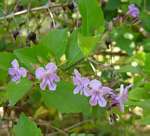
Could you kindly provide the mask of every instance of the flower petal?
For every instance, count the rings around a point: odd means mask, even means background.
[[[16,81],[20,80],[21,76],[20,75],[16,75],[12,77],[12,81],[16,82]]]
[[[73,79],[74,85],[80,85],[82,80],[82,78],[79,72],[78,73],[78,69],[77,71],[75,68],[74,73]]]
[[[99,96],[98,103],[100,107],[106,107],[107,102],[106,101],[102,96]]]
[[[89,101],[89,102],[91,105],[92,106],[96,106],[97,104],[97,102],[98,100],[96,95],[92,95]]]
[[[41,83],[40,82],[40,86],[41,90],[45,90],[47,85],[47,79],[43,79]]]
[[[47,83],[49,90],[54,91],[56,90],[56,83],[52,81],[48,80],[47,79]]]
[[[21,67],[19,71],[19,72],[22,77],[26,77],[27,73],[27,70],[25,68]]]
[[[9,68],[8,70],[8,74],[12,76],[15,75],[16,71],[15,68]]]
[[[81,75],[77,69],[74,69],[74,75],[78,77],[81,77]]]
[[[45,72],[44,68],[40,67],[37,69],[36,68],[35,75],[37,79],[42,79],[45,73]]]
[[[101,82],[95,79],[89,82],[89,87],[93,89],[91,90],[97,90],[102,87],[102,86]]]
[[[15,58],[11,63],[14,68],[19,68],[19,65],[17,60]]]
[[[45,66],[46,70],[50,71],[50,73],[56,72],[57,68],[57,66],[53,63],[49,63]]]
[[[86,97],[91,96],[90,89],[89,90],[88,86],[84,86],[83,91],[84,96],[88,96]]]
[[[80,86],[76,86],[74,90],[73,91],[74,94],[78,94],[81,90],[81,87]]]
[[[112,93],[113,90],[111,88],[103,86],[102,89],[101,87],[102,93],[103,95],[112,94],[113,92]]]
[[[118,105],[121,112],[124,112],[124,103],[119,103],[119,105]]]

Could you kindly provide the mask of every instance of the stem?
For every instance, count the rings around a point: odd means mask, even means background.
[[[36,12],[49,9],[50,8],[64,7],[68,6],[68,4],[62,4],[64,5],[60,4],[59,4],[51,6],[48,4],[45,5],[33,8],[30,9],[31,12]],[[14,18],[12,17],[17,16],[25,14],[29,12],[29,10],[27,9],[23,10],[18,12],[12,13],[8,15],[0,17],[0,21],[7,19]]]

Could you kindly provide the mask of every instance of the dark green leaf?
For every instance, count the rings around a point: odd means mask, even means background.
[[[121,1],[119,0],[109,0],[106,6],[106,10],[115,10],[115,9],[119,8],[119,7],[121,3]],[[115,11],[113,11],[113,12],[114,12]]]

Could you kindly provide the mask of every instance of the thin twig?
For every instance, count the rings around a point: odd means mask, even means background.
[[[62,4],[64,5],[60,4],[59,4],[51,6],[48,4],[45,5],[33,8],[30,9],[30,12],[36,12],[44,10],[47,10],[49,8],[54,8],[61,7],[65,7],[69,5],[67,4]],[[8,15],[0,17],[0,21],[5,19],[9,19],[14,17],[15,16],[23,15],[24,14],[28,13],[28,9],[26,9],[21,11],[13,13],[12,13]]]
[[[43,125],[47,127],[51,127],[53,129],[57,131],[58,132],[53,132],[55,133],[59,133],[65,135],[63,136],[68,136],[68,134],[63,130],[54,126],[48,122],[43,120],[39,120],[38,123],[38,125]]]
[[[91,122],[93,120],[86,120],[82,121],[72,125],[72,126],[69,127],[64,129],[65,132],[67,132],[82,125],[88,122]],[[58,132],[53,132],[55,133],[48,134],[45,136],[56,136],[60,133]]]

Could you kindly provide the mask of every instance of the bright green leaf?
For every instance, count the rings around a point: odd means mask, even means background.
[[[150,90],[146,90],[145,88],[140,88],[139,87],[132,89],[129,93],[129,99],[136,100],[140,100],[138,101],[145,99],[150,99]]]
[[[7,52],[0,52],[0,69],[6,70],[6,72],[11,65],[11,60],[12,62],[15,57],[12,53]]]
[[[140,71],[139,67],[134,67],[130,65],[125,65],[127,66],[121,66],[119,70],[116,71],[121,72],[128,72],[135,73],[139,73]]]
[[[50,56],[48,50],[47,51],[47,47],[41,45],[38,45],[30,48],[24,48],[15,50],[14,53],[22,64],[24,64],[24,66],[26,66],[29,70],[33,71],[34,70],[33,66],[36,64],[39,64],[41,59],[41,63],[42,61],[43,63],[48,60],[48,56]]]
[[[150,39],[144,39],[142,45],[143,43],[144,51],[149,52],[150,52]]]
[[[78,33],[79,32],[75,31],[71,34],[69,41],[69,45],[67,49],[66,54],[68,62],[68,66],[73,64],[77,62],[78,61],[83,58],[83,54],[80,49],[79,46],[78,41],[77,37],[78,39]]]
[[[37,127],[35,123],[27,118],[24,114],[21,114],[18,122],[17,125],[15,125],[13,129],[15,134],[15,136],[42,136],[41,130]]]
[[[143,71],[148,74],[150,74],[150,54],[146,54],[145,57],[145,64],[143,68]]]
[[[39,44],[47,47],[47,48],[54,57],[56,57],[56,60],[59,61],[60,57],[64,54],[65,54],[66,49],[67,45],[68,38],[67,37],[67,30],[65,29],[60,30],[56,29],[51,31],[47,34],[47,35],[43,37]]]
[[[14,106],[23,96],[27,94],[27,92],[31,89],[32,85],[32,82],[26,79],[22,79],[18,82],[9,82],[7,86],[6,85],[7,94],[8,92],[8,97],[10,105]]]
[[[143,117],[143,118],[139,120],[139,123],[143,125],[150,125],[150,115],[146,116]]]
[[[104,30],[104,18],[103,13],[100,6],[99,5],[98,1],[96,0],[78,0],[78,4],[80,12],[82,17],[82,21],[81,32],[83,35],[90,35],[94,34],[95,31],[99,32],[103,32]]]
[[[79,46],[81,50],[84,54],[86,56],[87,56],[94,50],[99,39],[99,37],[89,36],[83,36],[82,34],[78,34],[78,40]]]
[[[85,96],[75,95],[73,93],[73,84],[70,84],[72,83],[62,81],[62,82],[59,83],[57,88],[55,92],[52,92],[48,91],[42,92],[43,101],[47,107],[53,107],[57,109],[59,111],[65,113],[70,113],[83,112],[85,114],[89,114],[90,110],[90,108],[88,100]]]

